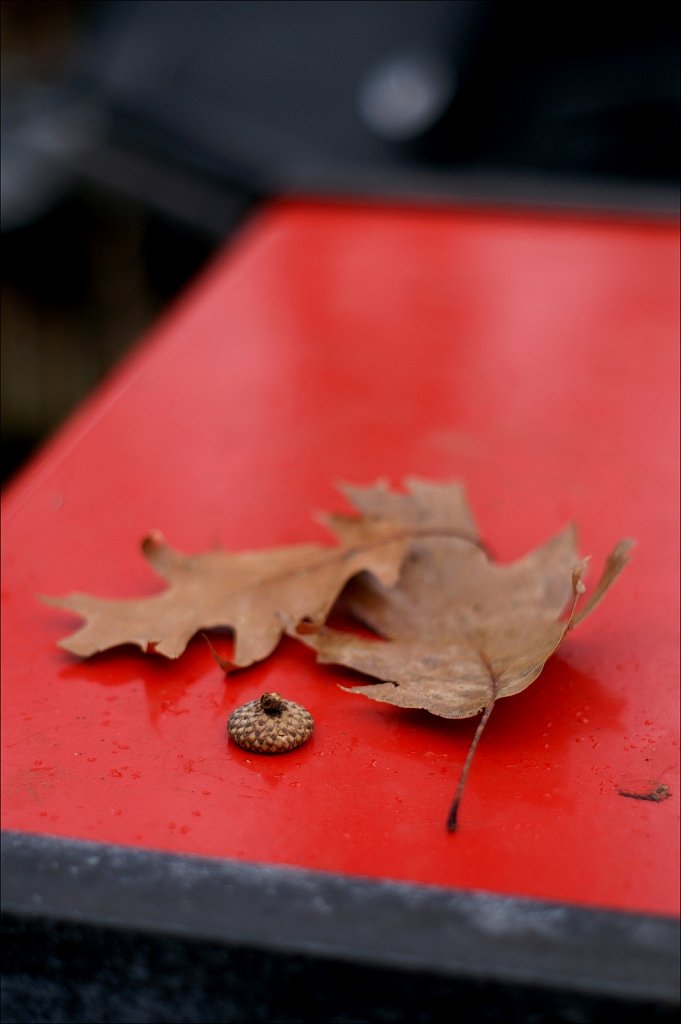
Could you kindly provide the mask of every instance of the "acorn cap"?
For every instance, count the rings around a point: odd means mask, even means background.
[[[238,708],[229,716],[228,725],[229,737],[239,746],[250,751],[260,753],[281,753],[297,748],[309,739],[314,729],[314,720],[311,714],[301,705],[283,698],[278,693],[265,693],[258,699],[249,702]]]

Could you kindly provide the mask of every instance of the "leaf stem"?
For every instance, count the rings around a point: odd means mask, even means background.
[[[473,739],[469,748],[468,752],[459,780],[456,792],[447,820],[447,830],[451,832],[455,832],[457,825],[457,816],[468,774],[476,749],[494,706],[494,699],[485,708],[482,716],[479,722]]]
[[[489,674],[492,685],[492,692],[490,701],[485,707],[467,754],[459,779],[455,795],[447,819],[446,827],[449,832],[455,832],[457,825],[457,818],[460,805],[470,768],[478,745],[496,702],[498,691],[499,681],[487,656],[483,652],[478,652],[480,658]]]
[[[201,635],[202,635],[208,646],[214,659],[222,670],[227,674],[228,674],[236,667],[232,661],[228,659],[224,659],[218,652],[204,631]]]

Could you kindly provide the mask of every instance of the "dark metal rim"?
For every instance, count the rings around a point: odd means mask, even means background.
[[[17,832],[2,832],[3,887],[2,910],[7,913],[243,947],[314,956],[377,967],[396,968],[613,998],[673,1004],[679,1000],[679,927],[676,919],[578,907],[486,893],[342,876],[307,870],[175,854]]]

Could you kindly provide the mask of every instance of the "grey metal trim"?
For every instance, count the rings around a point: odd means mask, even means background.
[[[8,913],[217,942],[227,945],[309,955],[349,962],[520,985],[531,985],[573,993],[673,1004],[679,1001],[679,926],[675,919],[577,907],[483,893],[341,876],[305,870],[175,854],[15,832],[2,833],[3,888],[2,909]]]

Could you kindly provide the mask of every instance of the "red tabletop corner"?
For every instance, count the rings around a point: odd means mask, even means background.
[[[678,228],[673,224],[533,214],[281,203],[259,214],[5,494],[3,520],[3,827],[28,832],[636,911],[678,914]],[[84,591],[117,598],[153,593],[162,586],[140,556],[139,540],[154,527],[182,550],[257,548],[325,538],[311,516],[318,508],[348,510],[333,482],[399,481],[409,475],[465,482],[482,534],[504,561],[519,556],[575,519],[583,553],[592,555],[591,581],[617,539],[636,537],[634,558],[596,613],[574,632],[531,689],[496,706],[471,773],[456,835],[445,832],[444,821],[475,723],[446,721],[353,697],[339,689],[353,674],[316,665],[309,651],[287,640],[269,661],[226,680],[200,638],[177,663],[124,648],[81,662],[55,646],[78,621],[38,602],[36,595]],[[311,709],[318,725],[309,744],[281,758],[249,755],[226,741],[228,712],[266,690],[277,690]],[[624,797],[660,785],[672,794],[662,802]]]

